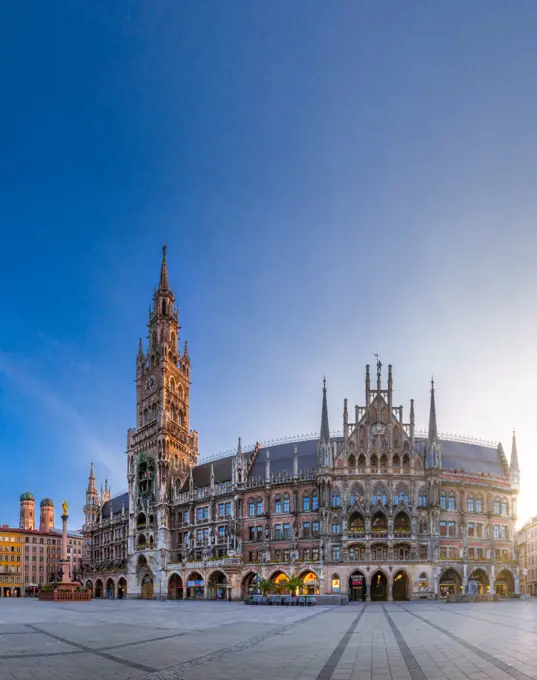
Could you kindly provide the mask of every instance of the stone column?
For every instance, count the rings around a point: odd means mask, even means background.
[[[489,585],[490,589],[489,591],[491,595],[495,595],[495,566],[496,565],[492,564],[491,569],[491,573],[489,581]]]
[[[390,582],[388,585],[388,601],[393,601],[393,584]]]
[[[62,537],[61,552],[62,556],[61,560],[62,576],[62,583],[71,583],[71,565],[70,561],[67,556],[67,524],[68,516],[65,512],[61,517],[62,521]]]

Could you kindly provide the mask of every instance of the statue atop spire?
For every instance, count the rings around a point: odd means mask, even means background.
[[[169,290],[169,285],[168,272],[166,258],[166,245],[163,245],[162,252],[162,260],[160,276],[159,288],[162,290]]]

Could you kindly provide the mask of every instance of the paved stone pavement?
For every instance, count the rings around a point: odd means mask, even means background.
[[[140,678],[144,680],[340,680],[511,680],[537,679],[537,602],[508,601],[499,603],[451,604],[424,602],[352,604],[344,607],[247,607],[241,603],[112,601],[99,600],[88,603],[42,603],[37,601],[0,599],[0,680],[80,680]]]

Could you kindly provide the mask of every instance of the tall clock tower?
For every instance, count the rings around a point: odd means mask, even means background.
[[[163,578],[167,555],[171,546],[171,509],[176,494],[187,480],[190,468],[198,462],[198,433],[189,429],[190,413],[190,359],[186,342],[182,354],[179,348],[179,315],[175,305],[175,296],[169,285],[165,245],[163,249],[159,285],[153,296],[153,303],[149,311],[148,332],[148,347],[145,352],[141,338],[136,359],[136,428],[129,430],[127,443],[129,494],[129,591],[134,594],[142,592],[142,580],[148,594],[151,589],[157,595]]]

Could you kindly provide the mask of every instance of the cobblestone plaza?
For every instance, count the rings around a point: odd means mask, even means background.
[[[283,607],[247,606],[238,602],[189,602],[95,601],[85,604],[58,604],[19,599],[2,601],[0,608],[0,680],[29,679],[88,680],[98,678],[151,678],[155,680],[255,679],[304,680],[422,680],[427,679],[472,680],[537,678],[537,602],[514,601],[497,603],[445,604],[440,602],[362,603],[339,607]]]

